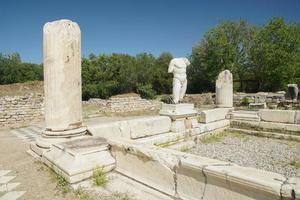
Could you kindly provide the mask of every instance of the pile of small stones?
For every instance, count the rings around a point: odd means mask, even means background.
[[[195,147],[189,150],[189,152],[195,154],[220,160],[224,161],[228,161],[242,166],[255,168],[282,174],[288,177],[300,176],[300,143],[298,142],[283,140],[252,136],[241,134],[243,136],[238,136],[235,134],[230,135],[230,134],[218,141],[206,143],[199,142]]]

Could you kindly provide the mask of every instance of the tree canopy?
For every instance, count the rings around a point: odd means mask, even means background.
[[[300,83],[300,27],[299,23],[286,23],[283,18],[274,17],[264,25],[259,26],[251,24],[244,20],[234,21],[221,21],[217,26],[210,29],[196,45],[192,47],[192,51],[189,57],[192,65],[187,68],[188,78],[188,93],[194,93],[209,92],[214,91],[216,78],[221,71],[228,69],[233,73],[234,85],[234,90],[248,92],[285,90],[288,83]],[[131,92],[136,92],[147,98],[151,98],[158,94],[167,94],[171,93],[172,87],[172,74],[167,73],[168,65],[173,56],[167,51],[156,57],[148,53],[141,53],[135,56],[114,53],[110,55],[100,54],[101,55],[90,54],[89,57],[82,59],[82,85],[83,99],[88,99],[93,97],[103,98],[107,98],[112,95]],[[15,53],[8,55],[0,54],[0,84],[6,84],[43,79],[43,72],[42,65],[27,63],[22,63],[19,53]]]

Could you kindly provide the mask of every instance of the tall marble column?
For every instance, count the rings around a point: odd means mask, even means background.
[[[217,107],[222,107],[227,108],[233,107],[233,84],[232,73],[228,70],[223,70],[218,76],[218,78],[216,82],[216,103]]]
[[[66,138],[86,134],[86,128],[82,123],[81,74],[81,33],[78,24],[69,20],[57,20],[59,21],[49,22],[44,25],[43,33],[44,81],[45,105],[45,120],[46,126],[43,135],[43,139],[37,142],[37,146],[46,147],[50,144],[43,142],[47,139],[60,138]]]

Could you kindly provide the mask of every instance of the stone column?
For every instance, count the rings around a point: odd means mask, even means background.
[[[216,82],[216,103],[217,107],[221,107],[228,108],[233,107],[233,84],[232,75],[230,71],[229,70],[225,70],[220,73]]]
[[[65,138],[82,135],[86,133],[86,128],[82,124],[82,106],[81,83],[81,34],[78,24],[69,20],[57,20],[59,21],[49,22],[44,25],[43,33],[44,81],[45,103],[45,121],[46,125],[42,139]],[[43,147],[47,147],[50,145],[40,140],[36,145]]]

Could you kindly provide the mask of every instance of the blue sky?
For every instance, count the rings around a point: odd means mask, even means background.
[[[82,36],[82,55],[86,57],[91,53],[99,54],[122,53],[126,53],[133,55],[143,52],[153,53],[156,57],[162,52],[166,51],[171,52],[175,56],[185,56],[190,54],[193,46],[201,39],[204,33],[214,26],[221,20],[234,20],[245,19],[251,23],[261,25],[265,23],[273,16],[279,16],[284,17],[287,22],[300,22],[300,0],[212,0],[203,1],[199,0],[82,0],[8,0],[0,0],[0,52],[5,54],[16,52],[20,53],[22,60],[27,62],[42,63],[42,27],[46,22],[61,19],[70,19],[77,22],[81,28]]]

